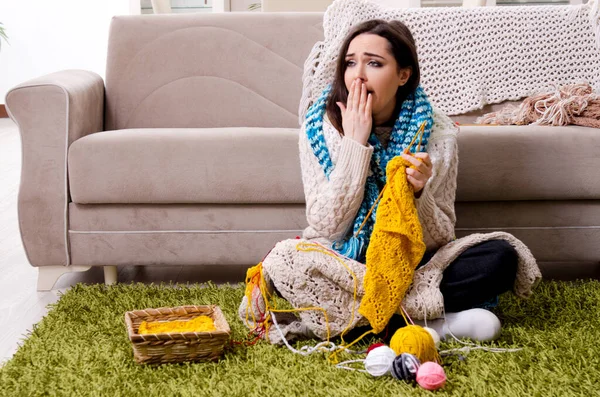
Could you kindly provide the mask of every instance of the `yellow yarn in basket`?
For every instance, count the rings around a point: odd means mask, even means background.
[[[216,329],[214,322],[209,316],[202,315],[190,320],[160,321],[149,322],[143,321],[140,325],[138,332],[140,334],[176,333],[193,332],[199,333],[200,332],[208,332],[215,331]]]
[[[394,334],[390,342],[390,346],[398,356],[403,353],[409,353],[414,355],[423,363],[429,361],[437,361],[438,355],[433,338],[430,333],[426,331],[423,327],[415,325],[408,325],[397,330]]]

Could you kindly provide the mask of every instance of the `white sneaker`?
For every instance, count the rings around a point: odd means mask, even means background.
[[[446,313],[445,319],[443,318],[427,321],[427,327],[433,328],[439,335],[441,340],[452,339],[452,334],[459,339],[470,339],[473,341],[485,342],[497,339],[500,335],[501,329],[501,325],[500,321],[495,314],[487,310],[478,308],[475,308],[455,313]],[[425,327],[425,322],[419,319],[418,324]]]

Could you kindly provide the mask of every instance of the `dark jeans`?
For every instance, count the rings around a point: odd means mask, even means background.
[[[504,240],[490,240],[468,248],[449,265],[444,272],[440,287],[442,293],[444,297],[445,312],[456,312],[482,306],[504,292],[512,290],[515,281],[518,261],[518,256],[514,248]],[[386,329],[378,336],[382,338],[388,343],[395,330],[406,325],[403,319],[400,315],[395,314],[390,320]],[[351,340],[370,328],[370,327],[352,330],[345,340]],[[436,252],[426,252],[418,268],[426,264]]]
[[[512,290],[515,281],[518,262],[518,256],[514,248],[506,240],[490,240],[469,248],[456,258],[444,271],[440,289],[444,297],[445,308],[446,312],[456,312],[480,306],[504,292]],[[436,252],[426,252],[418,268],[426,264]]]

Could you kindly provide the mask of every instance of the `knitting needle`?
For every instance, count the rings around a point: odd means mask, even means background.
[[[408,147],[405,149],[404,153],[407,154],[408,154],[413,145],[416,140],[417,136],[421,137],[420,138],[419,143],[419,148],[420,150],[421,138],[422,140],[422,135],[424,132],[424,131],[427,121],[424,121],[419,128],[418,132],[416,133]]]
[[[375,202],[367,214],[356,233],[355,232],[354,237],[357,237],[359,232],[360,232],[369,218],[377,204],[380,200],[387,186],[387,182],[386,184],[382,189]],[[417,133],[413,138],[410,144],[404,152],[406,154],[408,154],[410,149],[415,142],[417,135],[419,138],[418,151],[420,148],[424,131],[426,124],[425,120],[421,125]]]

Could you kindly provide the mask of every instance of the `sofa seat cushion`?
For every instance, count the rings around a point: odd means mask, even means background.
[[[539,201],[496,201],[474,202],[457,202],[455,207],[457,220],[456,234],[459,238],[470,234],[502,231],[510,233],[522,241],[531,251],[538,262],[598,262],[600,252],[600,200],[541,200]]]
[[[166,265],[170,266],[189,265],[253,265],[261,261],[278,241],[293,238],[300,235],[306,226],[305,204],[114,204],[102,205],[69,203],[69,245],[72,263],[89,266],[102,266],[108,263],[116,265]]]
[[[104,203],[303,203],[304,199],[298,155],[298,130],[286,128],[237,128],[186,129],[130,129],[101,132],[89,135],[74,142],[69,148],[68,169],[70,191],[72,202],[84,204]]]
[[[553,200],[600,199],[600,179],[597,174],[600,167],[600,129],[575,126],[556,127],[528,125],[530,126],[462,126],[458,135],[459,155],[457,201]]]

